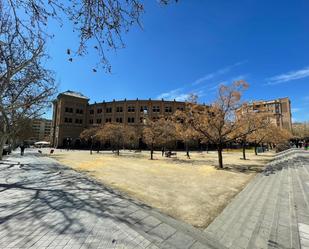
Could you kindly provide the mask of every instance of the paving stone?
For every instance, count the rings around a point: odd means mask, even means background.
[[[180,249],[186,249],[190,248],[190,247],[195,241],[192,237],[185,234],[181,232],[177,232],[174,234],[165,241],[165,243],[171,244],[173,246]]]
[[[205,231],[211,234],[220,241],[223,245],[233,248],[300,248],[300,241],[302,244],[302,248],[307,245],[307,239],[305,231],[308,231],[309,217],[309,191],[308,187],[309,177],[309,153],[303,151],[298,149],[291,149],[275,155],[275,159],[266,166],[266,171],[272,169],[266,173],[257,175],[254,180],[250,182],[244,190],[235,197],[235,198],[223,211]]]
[[[178,248],[171,244],[177,245],[180,240],[179,246],[190,245],[198,241],[205,249],[214,247],[208,247],[207,238],[192,237],[186,233],[192,234],[196,232],[191,226],[183,224],[171,218],[157,212],[146,206],[102,185],[89,177],[59,164],[52,159],[38,155],[38,153],[27,150],[26,156],[20,157],[17,153],[5,158],[13,165],[25,165],[21,168],[13,166],[8,169],[6,164],[0,164],[0,248],[46,248],[53,249],[92,248],[102,248],[107,249],[112,248],[141,249]],[[168,245],[165,241],[177,231],[183,233],[182,237],[173,237]]]
[[[163,240],[165,240],[176,232],[176,229],[166,224],[163,223],[148,232],[148,234],[152,236],[156,236]]]

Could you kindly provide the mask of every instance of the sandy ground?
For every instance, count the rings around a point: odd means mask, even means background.
[[[105,184],[126,193],[130,196],[139,200],[173,217],[181,220],[199,228],[205,228],[222,210],[237,193],[253,178],[257,171],[261,170],[267,161],[271,160],[273,153],[269,152],[256,156],[250,151],[247,156],[249,160],[241,160],[241,154],[239,151],[229,152],[224,152],[224,159],[225,165],[229,169],[221,170],[216,169],[217,161],[217,156],[216,152],[202,153],[195,152],[191,153],[191,159],[186,159],[184,152],[177,152],[177,158],[162,158],[160,152],[155,152],[155,160],[149,160],[149,152],[136,153],[127,151],[122,151],[120,156],[113,155],[111,152],[104,152],[89,154],[89,151],[73,151],[57,150],[51,157],[66,165],[90,175],[101,181]]]

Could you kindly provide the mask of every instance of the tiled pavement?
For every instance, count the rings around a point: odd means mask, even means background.
[[[24,157],[14,154],[0,162],[0,248],[75,248],[129,248],[133,249],[150,248],[181,248],[185,249],[212,248],[224,248],[215,241],[208,237],[201,231],[195,229],[191,226],[175,220],[147,206],[128,198],[124,195],[108,188],[86,176],[62,165],[51,159],[28,151]]]
[[[309,153],[299,150],[292,149],[277,155],[274,161],[269,163],[264,173],[257,176],[224,210],[207,229],[203,232],[160,213],[153,209],[104,186],[92,179],[69,168],[60,165],[53,160],[33,153],[20,157],[16,154],[0,162],[0,248],[135,248],[183,248],[187,249],[212,248],[309,248]]]
[[[253,181],[249,183],[245,189],[234,199],[205,231],[206,235],[218,240],[222,244],[229,248],[287,248],[309,248],[309,153],[301,150],[292,149],[277,155],[275,159],[267,167],[263,174],[258,175]]]

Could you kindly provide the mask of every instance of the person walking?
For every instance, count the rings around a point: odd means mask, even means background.
[[[22,144],[20,145],[21,155],[22,157],[24,154],[25,146],[26,145]]]

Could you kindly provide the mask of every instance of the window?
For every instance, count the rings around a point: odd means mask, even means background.
[[[128,112],[135,112],[135,107],[133,106],[128,106]]]
[[[118,106],[116,109],[116,112],[123,112],[123,107],[122,106]]]
[[[103,121],[101,119],[97,119],[97,124],[99,124]]]
[[[120,117],[121,118],[116,118],[116,122],[118,123],[122,123],[122,118]]]
[[[134,117],[128,117],[128,123],[134,123],[135,119]]]
[[[172,111],[172,107],[170,106],[165,106],[165,112],[167,113],[171,113]]]
[[[72,113],[73,113],[73,108],[65,107],[65,112]]]
[[[81,119],[75,119],[75,123],[78,124],[82,124],[83,120]]]
[[[141,106],[140,108],[140,112],[142,112],[146,111],[146,113],[148,109],[147,106]]]
[[[182,107],[177,107],[177,110],[183,111],[185,109]]]
[[[94,110],[93,109],[88,112],[92,115],[94,114]]]
[[[153,112],[160,112],[160,107],[158,106],[153,106],[152,109]]]
[[[106,113],[112,113],[112,107],[107,107],[106,109]]]
[[[107,123],[111,122],[111,118],[106,118],[106,123]]]
[[[91,124],[93,124],[93,119],[90,119],[89,122]]]
[[[98,113],[102,113],[102,108],[98,108],[100,109],[97,109],[97,113],[100,114]]]
[[[72,123],[72,118],[65,118],[64,121],[66,123]]]
[[[140,123],[144,123],[144,120],[146,120],[142,117],[140,117]]]
[[[76,114],[83,114],[83,110],[81,109],[76,109]]]

